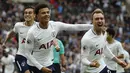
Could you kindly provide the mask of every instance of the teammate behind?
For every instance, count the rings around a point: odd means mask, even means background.
[[[121,60],[125,61],[127,64],[128,65],[124,68],[118,65],[117,66],[117,70],[116,68],[117,73],[130,73],[126,71],[130,69],[130,57],[128,51],[126,51],[124,46],[125,46],[124,42],[122,45],[124,47],[124,51],[123,52],[124,58],[121,58]]]
[[[107,45],[108,47],[115,56],[120,59],[122,58],[123,60],[124,56],[123,50],[124,52],[124,50],[120,42],[114,39],[114,38],[116,34],[115,30],[112,28],[107,28],[106,33],[107,31],[107,40],[106,38],[107,42]],[[112,73],[116,73],[117,65],[117,63],[111,59],[106,57],[104,59],[106,64],[108,68],[111,72]]]
[[[8,40],[13,37],[17,34],[18,34],[18,39],[19,37],[18,42],[19,40],[18,45],[18,47],[19,45],[17,53],[15,57],[15,62],[20,72],[21,73],[30,73],[29,70],[26,57],[24,53],[25,45],[26,35],[28,31],[32,25],[36,24],[36,22],[34,20],[35,16],[34,12],[34,8],[29,6],[30,7],[26,7],[24,10],[24,17],[25,21],[23,22],[17,22],[14,27],[13,30],[10,31],[5,40],[3,44],[3,46],[5,46]]]

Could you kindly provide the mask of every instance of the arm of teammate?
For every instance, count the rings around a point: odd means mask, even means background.
[[[55,22],[55,23],[57,26],[57,30],[61,30],[72,31],[83,31],[91,29],[93,26],[94,25],[88,24],[69,24],[61,22]]]
[[[6,36],[5,40],[3,44],[6,44],[9,39],[15,36],[15,33],[12,29]]]
[[[60,48],[60,52],[58,53],[60,53],[61,65],[62,66],[61,70],[64,71],[66,70],[66,65],[64,53],[64,45],[63,44],[59,39],[58,42]]]
[[[18,34],[18,29],[19,25],[20,24],[16,23],[13,29],[14,30],[12,30],[7,34],[5,39],[2,45],[3,48],[5,48],[5,46],[8,40],[15,36],[16,34],[17,32]]]
[[[58,44],[58,40],[56,39],[54,39],[53,42],[55,48],[58,53],[60,50],[60,48]]]
[[[109,48],[105,45],[105,49],[104,52],[105,56],[111,59],[116,62],[123,67],[126,67],[127,65],[125,62],[119,59],[111,52]]]
[[[125,50],[124,49],[125,56],[124,60],[126,61],[127,65],[125,68],[126,69],[130,69],[130,58],[129,53]]]
[[[122,45],[119,41],[117,47],[118,51],[118,55],[117,58],[122,59],[124,58],[124,51],[123,53],[124,50]]]
[[[8,40],[15,36],[15,33],[12,29],[7,35],[2,45],[3,48],[6,48],[6,44]]]
[[[97,61],[93,61],[91,62],[87,58],[89,56],[89,52],[90,52],[90,46],[89,45],[90,45],[90,42],[86,40],[81,40],[81,62],[82,62],[82,64],[90,66],[90,67],[97,67],[98,68],[100,65]],[[86,41],[87,41],[87,42]],[[89,42],[89,43],[88,42]],[[86,43],[87,43],[87,44]]]
[[[64,54],[60,54],[61,62],[61,69],[62,71],[66,71],[66,67],[65,58]]]

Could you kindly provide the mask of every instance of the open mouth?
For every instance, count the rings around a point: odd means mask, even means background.
[[[99,27],[102,27],[104,25],[102,24],[98,24]]]

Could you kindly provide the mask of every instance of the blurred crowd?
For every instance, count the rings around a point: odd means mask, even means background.
[[[127,12],[127,9],[125,5],[125,0],[45,0],[50,4],[51,10],[51,20],[60,21],[67,23],[74,23],[72,24],[81,23],[91,23],[91,12],[96,8],[101,8],[104,12],[107,26],[113,28],[117,31],[116,39],[121,42],[123,43],[123,47],[130,53],[130,17]],[[18,2],[16,3],[11,0],[0,0],[0,38],[1,44],[5,38],[5,35],[8,34],[9,30],[11,30],[16,22],[23,21],[23,11],[24,7],[28,5],[32,5],[34,6],[38,3],[20,3]],[[65,47],[65,53],[67,66],[67,70],[66,73],[80,73],[80,41],[83,35],[86,31],[76,32],[71,32],[61,31],[57,37],[58,38],[62,41]],[[7,48],[9,49],[11,54],[15,56],[15,55],[17,51],[17,38],[15,37],[13,38],[12,38],[8,44]],[[0,54],[2,54],[2,52],[0,52]],[[2,55],[0,55],[1,58],[2,56]]]

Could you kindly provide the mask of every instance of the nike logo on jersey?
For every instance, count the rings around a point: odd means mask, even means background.
[[[29,39],[27,39],[27,44],[30,44],[31,42],[31,40]]]
[[[21,66],[23,66],[24,67],[26,63],[25,62],[24,60],[21,64]]]
[[[98,44],[95,46],[98,47],[100,45]]]
[[[38,38],[40,39],[36,39],[39,41],[43,38]]]

